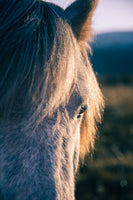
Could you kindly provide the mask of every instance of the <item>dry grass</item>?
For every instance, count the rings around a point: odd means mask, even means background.
[[[124,115],[128,115],[133,114],[133,86],[117,85],[118,86],[113,87],[115,86],[104,86],[102,89],[103,93],[105,97],[106,106],[111,108],[112,109],[116,109],[117,112],[119,112],[119,114]]]
[[[95,152],[92,159],[86,160],[86,165],[81,167],[80,175],[77,183],[77,187],[76,196],[77,200],[112,200],[133,200],[133,84],[125,84],[121,81],[115,84],[104,84],[102,88],[103,93],[105,98],[106,107],[104,115],[103,124],[100,130],[100,134],[95,146]],[[114,81],[111,79],[111,83]]]

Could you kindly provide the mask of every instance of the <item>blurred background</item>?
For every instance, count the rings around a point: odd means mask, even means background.
[[[91,44],[93,54],[90,59],[104,95],[106,106],[103,119],[103,123],[99,128],[99,134],[96,141],[95,150],[93,156],[87,155],[86,160],[84,165],[81,165],[78,175],[76,178],[77,182],[76,187],[76,200],[133,200],[133,0],[99,0],[99,4],[93,18],[93,30],[94,40]],[[51,2],[56,3],[65,8],[67,6],[73,1],[70,0],[52,0]]]

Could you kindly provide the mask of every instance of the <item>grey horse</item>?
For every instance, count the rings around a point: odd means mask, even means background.
[[[89,42],[91,38],[91,23],[93,12],[97,5],[97,0],[77,0],[64,10],[56,5],[38,0],[0,0],[0,200],[74,200],[74,177],[78,167],[79,158],[84,159],[84,155],[93,148],[96,132],[96,124],[100,122],[104,103],[102,94],[100,90],[95,76],[88,58]]]

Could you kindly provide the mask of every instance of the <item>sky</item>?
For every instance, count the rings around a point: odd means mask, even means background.
[[[93,19],[93,24],[92,29],[93,27],[94,32],[99,33],[111,32],[126,31],[133,31],[133,0],[99,0],[99,3],[97,8],[94,14]],[[51,2],[52,2],[59,5],[64,8],[65,8],[74,0],[45,0]]]

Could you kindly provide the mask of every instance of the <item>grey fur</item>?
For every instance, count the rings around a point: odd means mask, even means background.
[[[74,176],[78,167],[79,156],[82,151],[81,142],[86,150],[93,145],[95,136],[95,121],[99,121],[101,116],[100,113],[103,107],[103,99],[94,74],[88,59],[86,47],[88,40],[82,37],[82,46],[78,36],[83,35],[84,30],[77,33],[78,38],[75,33],[75,29],[71,23],[72,21],[76,22],[77,15],[82,18],[82,13],[75,15],[75,19],[70,19],[69,14],[79,12],[79,8],[77,11],[72,9],[76,5],[82,6],[81,0],[77,0],[72,6],[65,11],[55,5],[37,0],[1,0],[0,3],[0,104],[0,200],[74,200]],[[88,135],[84,132],[85,138],[88,137],[89,143],[81,141],[81,128],[86,115],[88,116],[89,131]],[[84,22],[90,18],[91,7],[87,8],[86,13],[88,13],[82,22]],[[95,1],[85,1],[85,7]],[[81,108],[86,105],[87,110],[81,112]],[[90,20],[87,27],[90,28]],[[83,149],[84,154],[87,151]],[[76,117],[80,114],[80,118]]]

